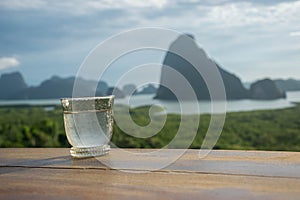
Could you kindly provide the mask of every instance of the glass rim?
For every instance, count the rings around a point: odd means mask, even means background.
[[[69,101],[79,101],[92,100],[96,100],[100,99],[99,100],[103,99],[105,100],[112,99],[116,96],[114,95],[110,95],[106,96],[100,96],[96,97],[98,96],[92,97],[71,97],[61,98],[60,101],[68,100]]]
[[[114,95],[109,95],[109,96],[89,97],[66,98],[62,98],[61,100],[61,104],[64,112],[72,112],[91,111],[99,111],[108,110],[112,109],[114,101]]]

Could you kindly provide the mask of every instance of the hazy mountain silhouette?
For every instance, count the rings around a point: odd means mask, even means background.
[[[250,99],[248,98],[257,99],[270,99],[283,98],[286,96],[272,87],[266,87],[267,89],[263,89],[258,93],[256,89],[250,90],[246,89],[239,78],[233,74],[228,72],[222,68],[207,56],[203,49],[199,48],[194,40],[194,37],[190,35],[181,35],[171,44],[163,62],[163,66],[161,72],[160,86],[157,91],[155,99],[177,100],[177,98],[169,88],[171,88],[176,91],[176,95],[180,95],[182,100],[188,100],[192,97],[188,93],[189,87],[186,81],[187,79],[198,100],[210,100],[210,95],[208,89],[203,77],[199,74],[198,70],[209,76],[212,68],[218,69],[223,80],[227,99]],[[265,84],[265,82],[261,83],[259,82],[254,85],[254,88],[261,87],[266,88],[260,84]],[[196,62],[194,66],[185,59],[183,58],[187,58]],[[204,77],[210,80],[215,79],[215,77]],[[181,55],[174,54],[173,52],[181,52]],[[273,85],[276,89],[276,85]]]
[[[28,87],[24,80],[23,76],[18,72],[12,72],[14,73],[6,74],[2,74],[0,78],[0,99],[8,99],[12,98],[17,95],[18,95],[19,92],[21,92]]]
[[[251,84],[250,88],[251,98],[256,99],[266,100],[282,98],[286,98],[286,96],[285,92],[281,91],[272,80],[268,79],[264,79]]]
[[[155,94],[157,91],[157,87],[154,86],[156,85],[154,85],[150,83],[150,84],[145,85],[140,91],[137,91],[137,89],[134,93],[135,95],[150,94]]]
[[[124,94],[125,95],[129,95],[133,94],[136,89],[136,85],[134,84],[128,84],[124,85],[122,89]]]
[[[62,78],[57,76],[52,76],[51,78],[44,81],[38,86],[30,87],[27,86],[21,73],[17,72],[12,73],[4,74],[0,77],[0,99],[56,99],[61,98],[72,97],[73,91],[73,86],[75,81],[75,77]],[[124,98],[126,94],[120,89],[116,87],[109,87],[107,83],[103,81],[99,81],[99,84],[95,81],[82,79],[83,78],[77,78],[77,86],[79,87],[76,94],[77,97],[82,96],[90,96],[96,91],[96,96],[115,95],[115,98]],[[131,92],[133,95],[140,94],[155,94],[156,88],[150,84],[146,86],[143,90],[137,93],[133,91]],[[135,90],[136,86],[130,90]],[[97,89],[94,89],[96,85]]]
[[[127,95],[135,95],[152,94],[156,94],[157,90],[157,86],[156,88],[155,85],[154,85],[150,83],[145,85],[141,88],[137,88],[137,86],[133,84],[128,84],[124,85],[122,89],[124,94]]]
[[[48,99],[57,98],[72,97],[73,88],[75,77],[63,78],[57,77],[59,76],[54,76],[49,79],[44,81],[38,86],[32,87],[28,87],[25,82],[22,76],[19,72],[15,72],[10,74],[3,74],[0,79],[0,98],[3,99]],[[95,81],[86,80],[78,77],[77,82],[78,80],[79,91],[78,96],[88,96],[96,90],[96,96],[101,96],[106,95],[107,90],[108,86],[105,82],[101,81],[98,83]],[[96,85],[97,89],[93,89]]]
[[[46,80],[36,87],[31,87],[26,90],[25,91],[26,96],[27,95],[29,99],[46,99],[55,98],[72,97],[73,87],[75,79],[75,77],[63,78],[61,78],[57,76],[54,76],[47,80]],[[77,78],[79,88],[79,92],[76,96],[88,96],[95,91],[94,87],[98,85],[99,85],[99,86],[96,91],[96,95],[98,96],[105,95],[107,89],[108,87],[106,83],[102,82],[98,84],[94,81],[86,80],[81,78]],[[101,84],[101,87],[105,88],[106,90],[99,90]]]
[[[285,79],[287,80],[281,79],[278,79],[274,80],[275,83],[278,88],[282,91],[295,91],[300,90],[300,80],[290,79]]]
[[[117,87],[109,87],[106,93],[108,95],[114,95],[116,99],[117,98],[124,98],[125,96],[125,95],[122,90],[121,90]]]

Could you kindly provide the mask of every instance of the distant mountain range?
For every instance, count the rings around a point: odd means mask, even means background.
[[[300,90],[300,80],[290,79],[275,79],[274,81],[278,88],[283,91],[296,91]]]
[[[17,72],[6,74],[2,74],[0,77],[0,99],[57,99],[67,97],[72,97],[73,86],[75,77],[63,78],[56,76],[51,77],[51,78],[44,81],[38,86],[28,86],[25,81],[21,73]],[[137,90],[135,85],[131,84],[126,85],[121,89],[107,86],[109,85],[102,81],[99,83],[94,82],[96,81],[87,80],[79,78],[78,81],[80,82],[81,90],[81,96],[87,96],[84,94],[90,94],[90,92],[95,85],[97,85],[96,96],[109,95],[113,93],[117,98],[122,98],[127,95],[154,94],[157,92],[157,87],[151,84],[147,85],[141,89]],[[289,79],[285,80],[282,79],[278,80],[274,80],[275,83],[280,90],[285,91],[291,91],[300,90],[300,80]],[[257,84],[261,86],[261,83]],[[252,87],[256,87],[254,84]]]
[[[56,76],[51,77],[51,78],[44,81],[38,86],[28,86],[20,72],[12,72],[14,73],[2,74],[0,77],[0,99],[57,99],[61,98],[72,97],[73,87],[75,81],[75,77],[63,78]],[[77,96],[90,96],[90,94],[96,91],[95,95],[98,96],[109,95],[114,94],[116,98],[122,98],[129,94],[124,93],[122,89],[117,88],[113,87],[109,87],[107,83],[102,81],[98,82],[90,80],[86,80],[82,78],[77,78],[78,85],[79,87]],[[130,84],[132,91],[132,95],[155,93],[157,88],[150,84],[139,90],[137,90],[136,85]],[[124,88],[128,87],[128,85],[125,85]]]
[[[300,80],[293,79],[289,78],[291,79],[275,79],[273,80],[276,86],[282,91],[299,91],[300,89]],[[250,82],[247,82],[243,83],[244,87],[248,89],[250,89],[250,87],[252,83]]]
[[[188,35],[190,39],[189,40],[185,34],[177,38],[170,46],[169,50],[164,58],[163,65],[161,72],[161,78],[159,87],[149,84],[139,89],[133,84],[126,85],[122,88],[110,87],[107,83],[102,81],[98,82],[81,78],[76,78],[79,88],[79,93],[75,96],[89,96],[94,93],[97,96],[109,95],[113,94],[118,98],[122,98],[127,95],[150,94],[155,94],[155,98],[167,100],[176,100],[176,96],[173,92],[187,100],[190,98],[187,86],[191,87],[197,98],[207,100],[211,98],[206,83],[208,79],[213,84],[215,80],[214,77],[206,77],[206,81],[197,70],[208,73],[214,67],[219,71],[224,84],[227,99],[263,99],[267,100],[271,99],[286,98],[285,91],[291,91],[300,90],[300,80],[288,79],[287,80],[279,79],[274,80],[268,79],[260,80],[245,87],[239,78],[233,74],[228,72],[222,68],[207,56],[203,49],[198,47],[192,35]],[[54,76],[44,81],[38,86],[28,86],[20,72],[7,73],[0,76],[0,99],[54,99],[68,97],[72,97],[73,87],[75,81],[75,77],[63,78]],[[195,61],[195,67],[182,58],[187,57]],[[172,52],[182,52],[181,57]]]

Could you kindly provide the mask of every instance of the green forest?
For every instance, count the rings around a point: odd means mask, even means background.
[[[224,127],[221,136],[214,148],[219,149],[252,150],[271,150],[300,151],[300,104],[296,104],[295,107],[275,110],[268,110],[227,113]],[[52,109],[45,109],[45,107],[32,106],[19,106],[17,107],[0,107],[0,147],[70,147],[66,138],[63,122],[63,114],[60,106],[56,106]],[[181,115],[172,114],[168,114],[166,122],[161,130],[156,134],[150,137],[144,138],[139,138],[128,135],[115,123],[112,141],[117,147],[132,148],[160,148],[168,144],[176,135],[181,119]],[[200,148],[211,118],[210,114],[205,114],[200,116],[199,128],[194,126],[194,120],[199,117],[195,115],[190,115],[185,118],[185,129],[187,136],[190,132],[197,131],[197,134],[189,148]],[[130,109],[130,114],[134,122],[141,126],[145,126],[150,122],[149,111],[149,107],[138,107],[140,108]],[[121,107],[116,106],[115,116],[119,119],[125,118],[125,113],[123,113]],[[171,148],[181,148],[185,141],[183,136],[182,143],[174,144]],[[154,121],[154,128],[156,122],[161,122],[159,114]],[[151,135],[151,129],[145,129],[145,134]],[[127,131],[132,127],[126,127]],[[131,129],[134,133],[134,128]],[[138,135],[139,133],[133,134]]]

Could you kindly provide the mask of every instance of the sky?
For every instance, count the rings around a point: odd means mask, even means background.
[[[36,85],[56,74],[62,77],[67,77],[76,75],[82,62],[95,46],[116,34],[133,29],[147,27],[157,27],[169,29],[180,32],[193,34],[200,47],[204,49],[209,56],[225,69],[241,78],[243,82],[250,82],[264,78],[291,78],[300,79],[300,1],[262,0],[247,1],[243,0],[142,0],[123,0],[117,1],[96,0],[0,0],[0,74],[16,71],[20,71],[29,85]],[[135,57],[129,55],[120,66],[124,66],[123,72],[118,66],[111,66],[105,80],[111,84],[125,71],[130,69],[134,63],[130,63]],[[145,64],[153,62],[157,63],[162,62],[164,52],[144,53]],[[153,76],[153,80],[159,79],[160,71],[158,67],[146,74]],[[146,76],[134,76],[133,79],[144,79]]]

